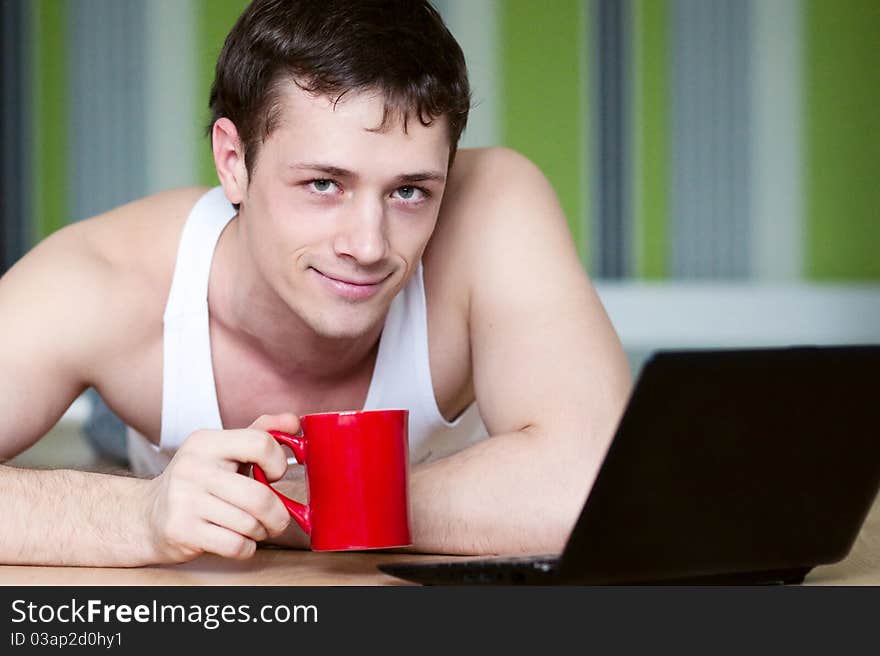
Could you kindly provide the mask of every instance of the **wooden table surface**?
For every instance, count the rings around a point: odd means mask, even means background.
[[[356,586],[403,585],[409,584],[376,569],[377,562],[417,558],[432,559],[438,556],[415,556],[382,552],[315,552],[288,549],[260,548],[251,559],[244,561],[231,560],[209,554],[184,564],[129,568],[52,567],[36,566],[0,566],[0,585],[76,585],[122,586],[180,585],[265,586],[284,585],[326,586],[330,585]]]
[[[334,586],[375,586],[412,584],[380,572],[376,567],[379,562],[397,560],[446,560],[450,556],[405,554],[384,552],[316,552],[270,548],[257,550],[254,557],[246,561],[235,561],[207,555],[185,564],[134,568],[100,568],[21,566],[0,566],[0,585],[90,585],[108,586],[169,585],[200,586],[204,585],[241,586],[246,585],[269,586],[279,585]],[[838,563],[815,568],[807,577],[806,585],[850,585],[855,586],[880,585],[880,500],[872,509],[849,555]]]

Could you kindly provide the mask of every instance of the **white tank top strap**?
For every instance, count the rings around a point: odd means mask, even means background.
[[[426,297],[424,285],[423,268],[420,262],[407,285],[400,291],[391,304],[383,330],[371,385],[364,409],[393,408],[408,408],[409,413],[410,457],[413,462],[431,460],[459,449],[486,434],[474,405],[452,422],[446,421],[437,405],[430,368]]]
[[[204,194],[193,208],[183,228],[171,287],[164,315],[162,418],[160,447],[164,450],[177,448],[191,432],[201,429],[220,429],[222,425],[216,393],[209,335],[208,287],[214,252],[221,233],[236,212],[220,186]]]

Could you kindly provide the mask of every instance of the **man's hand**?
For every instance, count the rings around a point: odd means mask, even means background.
[[[289,525],[290,517],[282,503],[268,487],[239,472],[243,463],[259,464],[270,481],[281,479],[287,468],[287,458],[283,449],[266,431],[273,429],[294,433],[299,432],[300,420],[293,414],[263,415],[247,429],[197,431],[187,438],[163,473],[151,481],[147,502],[147,515],[157,562],[178,562],[190,560],[205,552],[238,559],[245,559],[253,556],[258,542],[281,535]]]

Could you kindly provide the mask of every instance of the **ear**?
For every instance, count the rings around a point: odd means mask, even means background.
[[[244,152],[236,127],[229,119],[224,117],[214,122],[212,129],[212,141],[213,155],[217,172],[227,198],[232,204],[240,204],[244,199],[248,184],[247,170],[245,165]]]

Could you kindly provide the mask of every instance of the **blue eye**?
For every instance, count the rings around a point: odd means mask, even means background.
[[[429,197],[429,193],[425,190],[419,187],[413,186],[403,186],[396,189],[394,193],[398,199],[406,201],[419,202]]]
[[[334,183],[331,181],[326,179],[312,180],[312,184],[316,191],[323,192],[329,191]]]

